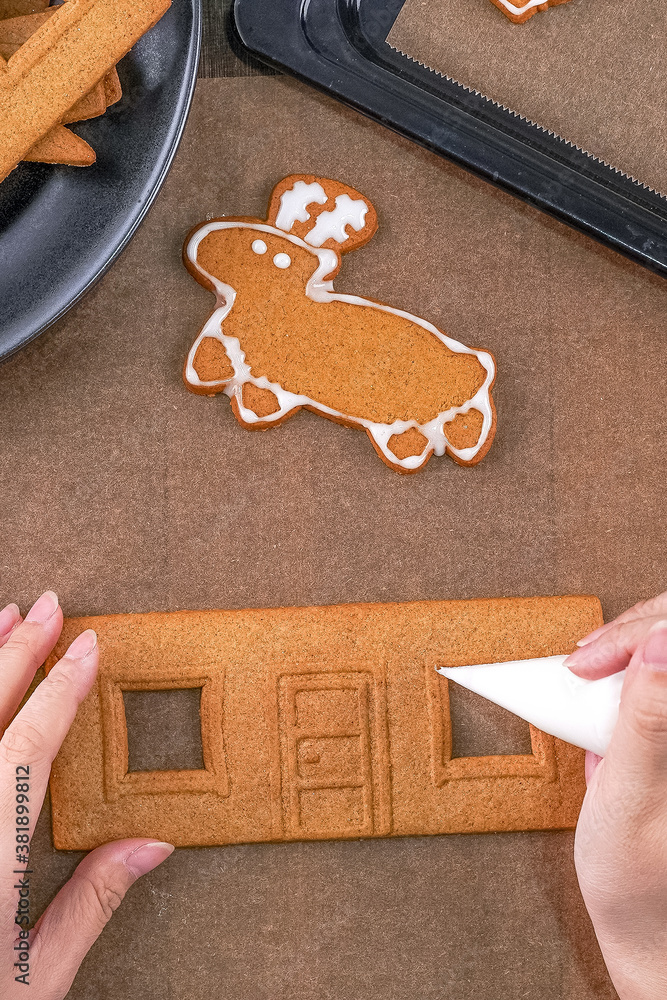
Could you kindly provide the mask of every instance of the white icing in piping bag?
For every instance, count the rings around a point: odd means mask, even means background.
[[[581,679],[564,666],[565,656],[559,655],[533,659],[455,667],[437,667],[437,671],[449,679],[499,705],[545,732],[572,744],[604,756],[618,716],[620,697],[625,671],[597,680]]]

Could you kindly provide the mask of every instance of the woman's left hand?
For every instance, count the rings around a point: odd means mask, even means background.
[[[67,994],[82,960],[135,880],[158,865],[174,850],[171,845],[140,838],[106,844],[89,853],[31,930],[29,844],[46,792],[51,766],[81,703],[94,683],[98,665],[98,651],[95,633],[90,629],[79,635],[12,720],[37,670],[51,652],[61,632],[63,619],[56,594],[47,590],[22,620],[15,603],[0,611],[0,733],[4,729],[0,747],[0,996],[5,1000],[29,997],[33,1000],[61,1000]]]

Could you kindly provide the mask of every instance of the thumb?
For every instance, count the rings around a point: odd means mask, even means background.
[[[628,666],[622,692],[618,721],[613,733],[605,760],[605,769],[614,771],[617,777],[626,778],[641,795],[648,785],[657,789],[663,785],[667,771],[667,620],[661,620],[651,627],[644,641],[636,650]]]
[[[173,852],[173,845],[155,841],[131,839],[106,844],[88,854],[79,865],[71,878],[58,893],[36,925],[30,951],[33,956],[34,969],[31,973],[31,982],[36,986],[49,987],[48,995],[65,996],[84,957],[122,901],[127,890],[141,876],[155,868]],[[35,995],[41,995],[38,988]]]

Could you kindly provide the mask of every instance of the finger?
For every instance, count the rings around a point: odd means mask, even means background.
[[[618,721],[614,730],[605,759],[605,771],[614,773],[625,795],[624,808],[629,808],[629,795],[646,799],[646,788],[650,787],[650,801],[659,808],[667,796],[667,784],[665,780],[667,765],[667,620],[662,620],[652,626],[645,640],[635,654],[628,669],[623,687]]]
[[[140,877],[155,868],[173,852],[173,845],[160,842],[133,839],[106,844],[87,855],[77,868],[73,876],[60,891],[37,923],[31,949],[33,957],[31,984],[39,990],[40,985],[48,983],[49,989],[54,995],[64,996],[69,989],[82,960],[121,902],[130,886]]]
[[[667,591],[649,600],[639,602],[613,620],[597,628],[577,642],[577,646],[584,646],[597,639],[616,625],[643,618],[662,615],[667,613]]]
[[[21,833],[27,833],[29,842],[44,799],[52,762],[70,727],[79,705],[92,686],[97,672],[98,656],[95,633],[88,629],[75,639],[65,654],[39,685],[4,733],[0,743],[0,817],[12,816],[16,813],[15,786],[18,766],[29,785],[29,822]],[[16,844],[13,823],[0,829],[0,913],[7,913],[16,897],[10,872],[15,868]]]
[[[17,764],[29,766],[32,784],[41,777],[47,780],[52,762],[70,728],[79,705],[91,688],[96,676],[99,657],[95,632],[90,629],[80,634],[71,644],[64,655],[54,666],[7,728],[0,742],[0,776],[9,769],[12,773]]]
[[[10,603],[0,611],[0,648],[4,645],[14,629],[20,622],[20,612],[18,607],[15,603]]]
[[[617,624],[617,620],[616,620],[603,624],[584,637],[578,640],[576,644],[577,647],[582,647],[592,642]]]
[[[588,679],[598,679],[627,668],[633,655],[646,636],[649,626],[648,619],[636,618],[616,625],[591,643],[577,649],[565,659],[565,665],[580,677]]]
[[[586,784],[589,784],[598,766],[601,762],[603,758],[591,751],[586,751],[585,758],[585,776]]]
[[[10,722],[37,671],[53,648],[62,629],[63,619],[57,596],[53,591],[47,591],[37,600],[28,613],[24,621],[15,627],[0,649],[0,732]]]

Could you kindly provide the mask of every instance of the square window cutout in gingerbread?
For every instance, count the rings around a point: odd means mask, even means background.
[[[530,725],[526,721],[458,684],[448,685],[446,695],[449,705],[449,717],[451,721],[451,758],[470,758],[486,756],[530,755],[533,751]]]
[[[471,719],[455,703],[453,739],[449,683],[434,671],[436,666],[508,660],[570,652],[579,638],[603,622],[599,602],[595,597],[576,596],[108,616],[67,621],[56,651],[60,655],[79,630],[95,627],[100,641],[100,673],[54,763],[51,782],[54,842],[58,849],[89,849],[110,839],[146,835],[186,847],[236,843],[565,828],[574,827],[585,789],[582,751],[531,728],[513,730],[495,718],[495,706],[476,705]],[[201,767],[133,769],[127,734],[137,722],[123,700],[165,691],[186,693],[200,688]],[[193,725],[192,704],[181,718],[165,714],[160,739],[175,744]],[[168,756],[153,747],[153,762],[161,764]],[[464,734],[474,720],[480,732]]]
[[[200,710],[202,689],[197,687],[153,691],[122,690],[128,741],[128,771],[204,770]],[[165,732],[169,732],[169,740],[164,739]]]
[[[115,801],[130,796],[178,792],[194,794],[209,793],[226,796],[229,789],[219,728],[222,706],[222,673],[207,677],[197,677],[186,672],[183,676],[160,676],[159,669],[153,677],[124,676],[122,670],[117,673],[111,671],[100,678],[100,697],[103,738],[106,750],[104,757],[104,793],[107,801]],[[180,753],[191,757],[185,764],[193,764],[198,752],[189,739],[191,727],[183,725],[184,719],[168,718],[173,713],[166,713],[165,723],[170,728],[163,728],[160,745],[154,745],[160,720],[154,717],[150,735],[144,730],[134,742],[134,761],[130,759],[127,704],[140,710],[134,695],[143,696],[144,708],[157,707],[156,696],[172,694],[172,708],[180,702],[191,722],[192,705],[186,696],[200,690],[198,712],[201,735],[200,741],[202,766],[168,767]],[[143,751],[144,766],[137,755],[139,750]]]

